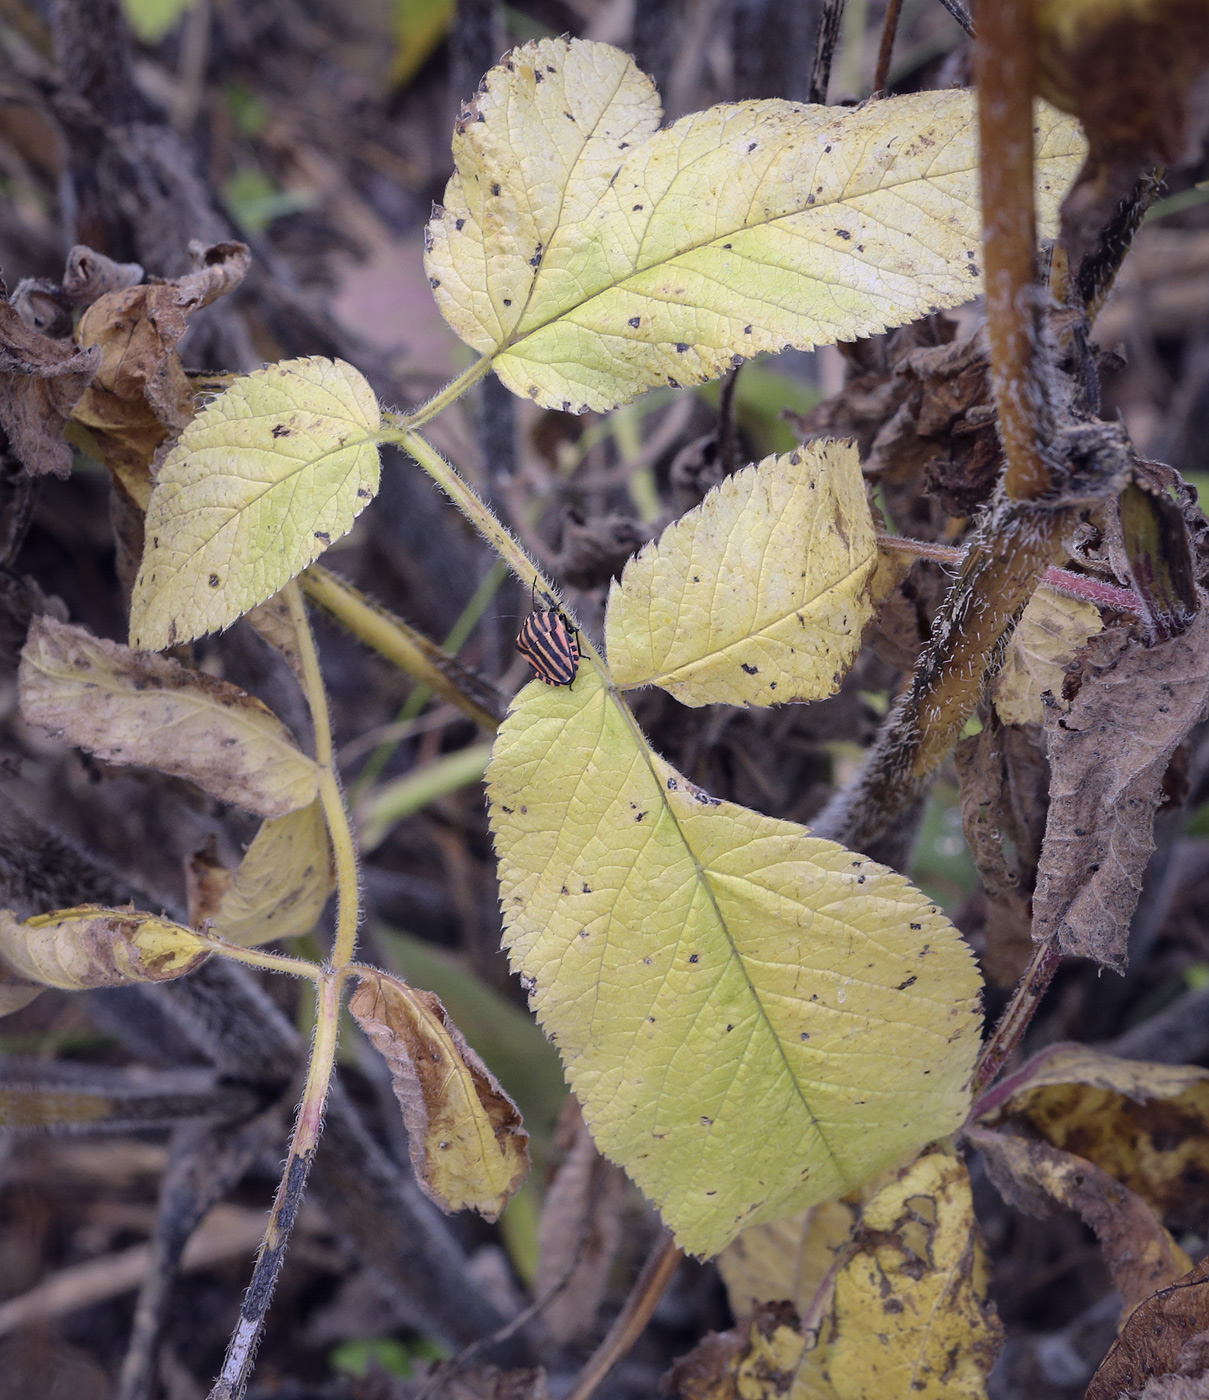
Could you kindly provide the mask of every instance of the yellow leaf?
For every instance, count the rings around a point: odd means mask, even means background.
[[[1047,1048],[1006,1082],[1011,1091],[983,1115],[987,1123],[1024,1123],[1051,1144],[1095,1163],[1145,1199],[1171,1229],[1202,1231],[1209,1225],[1209,1205],[1203,1185],[1209,1177],[1209,1070],[1193,1065],[1171,1065],[1125,1060],[1085,1046],[1061,1045]]]
[[[233,685],[184,667],[171,658],[144,655],[44,615],[33,621],[19,667],[19,703],[24,719],[112,763],[144,765],[194,782],[216,797],[267,817],[282,816],[313,801],[318,791],[318,767],[299,749],[281,721],[266,706]]]
[[[969,950],[945,917],[901,876],[796,826],[708,797],[651,752],[620,697],[585,663],[572,692],[533,683],[523,690],[499,733],[488,776],[492,826],[498,853],[507,945],[602,1151],[622,1165],[660,1208],[683,1249],[700,1256],[718,1252],[742,1229],[843,1194],[962,1122],[978,1035],[978,979]]]
[[[751,1312],[757,1305],[784,1299],[790,1301],[800,1315],[805,1314],[835,1260],[837,1251],[848,1239],[860,1212],[855,1204],[837,1200],[823,1203],[799,1214],[744,1230],[718,1257],[716,1262],[725,1284],[732,1312],[739,1317]]]
[[[1069,598],[1044,588],[1033,594],[1010,641],[1001,669],[993,684],[992,694],[996,710],[1004,724],[1041,723],[1045,714],[1041,694],[1047,691],[1060,698],[1065,668],[1079,648],[1104,627],[1098,608],[1090,602]]]
[[[924,92],[840,110],[773,100],[724,104],[682,119],[661,132],[659,97],[628,56],[599,42],[558,39],[525,44],[492,70],[458,123],[453,145],[455,173],[428,228],[427,268],[441,312],[458,335],[493,361],[498,376],[515,392],[564,411],[606,410],[655,385],[701,383],[756,353],[858,338],[974,298],[982,291],[976,126],[972,94],[954,90]],[[1046,226],[1053,226],[1060,197],[1082,163],[1084,145],[1075,121],[1039,106],[1037,117],[1039,204]]]
[[[861,630],[871,613],[869,582],[877,564],[877,546],[856,449],[851,443],[814,443],[732,475],[627,565],[620,584],[611,589],[606,627],[610,671],[619,687],[656,684],[687,705],[718,703],[767,705],[832,695],[859,650]]]
[[[869,1202],[863,1213],[864,1246],[840,1272],[836,1282],[835,1333],[827,1354],[827,1373],[839,1400],[885,1400],[889,1397],[919,1396],[921,1400],[983,1400],[987,1377],[1002,1341],[1002,1328],[987,1295],[988,1265],[975,1220],[969,1177],[962,1161],[938,1152],[920,1158]]]
[[[316,358],[280,362],[239,379],[187,425],[157,476],[146,518],[146,547],[131,604],[131,644],[141,650],[158,650],[228,626],[251,608],[266,601],[345,533],[378,489],[380,408],[366,379],[346,363]]]
[[[170,921],[139,911],[80,906],[19,921],[10,911],[0,910],[0,957],[21,976],[44,985],[72,990],[120,985],[129,981],[152,982],[171,980],[190,972],[211,953],[204,937]]]
[[[302,809],[263,823],[244,856],[211,921],[211,931],[229,941],[247,947],[255,947],[272,940],[290,938],[309,932],[314,927],[334,886],[327,828],[318,799]]]
[[[385,973],[359,968],[360,985],[350,1001],[350,1011],[387,1062],[408,1132],[409,1150],[417,1179],[425,1193],[447,1212],[471,1207],[493,1221],[520,1185],[529,1166],[527,1139],[518,1110],[480,1058],[466,1042],[434,994],[413,989]]]

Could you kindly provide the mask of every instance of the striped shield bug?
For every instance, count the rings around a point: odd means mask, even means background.
[[[516,641],[517,649],[532,667],[538,679],[552,686],[572,686],[577,674],[580,658],[578,636],[561,611],[552,605],[533,609],[522,625]]]

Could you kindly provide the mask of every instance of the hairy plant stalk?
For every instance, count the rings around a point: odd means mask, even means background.
[[[512,535],[451,465],[418,432],[406,431],[390,437],[408,453],[449,497],[490,546],[523,583],[564,611],[572,625],[578,627],[574,616],[561,602],[554,586],[541,572]],[[609,675],[604,660],[580,628],[581,658],[593,664],[608,681]]]
[[[302,667],[303,685],[313,721],[316,761],[320,769],[319,789],[336,868],[338,911],[331,963],[318,972],[315,1029],[305,1085],[280,1182],[238,1322],[209,1400],[240,1400],[246,1389],[259,1341],[316,1152],[334,1068],[339,1029],[340,997],[355,950],[360,913],[360,889],[354,838],[336,772],[328,706],[314,642],[298,582],[294,580],[283,590],[293,623]]]
[[[979,123],[984,276],[991,369],[1001,442],[1007,462],[1003,486],[1009,499],[1034,499],[1051,487],[1050,471],[1042,456],[1041,419],[1045,398],[1038,354],[1039,308],[1036,268],[1033,126],[1034,37],[1032,0],[1001,0],[980,10],[976,62]]]
[[[318,980],[322,977],[322,970],[317,963],[284,955],[271,953],[258,948],[246,948],[211,935],[209,940],[215,954],[237,962],[271,971]]]
[[[240,1400],[246,1390],[265,1321],[312,1166],[322,1126],[322,1118],[333,1071],[338,1038],[340,997],[344,979],[341,972],[328,969],[319,983],[314,1036],[307,1077],[281,1179],[236,1326],[220,1374],[210,1392],[209,1400]]]

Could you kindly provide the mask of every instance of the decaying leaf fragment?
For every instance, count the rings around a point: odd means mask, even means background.
[[[834,693],[860,648],[861,630],[873,611],[869,585],[879,557],[857,452],[851,443],[815,443],[733,474],[627,565],[621,583],[611,588],[606,628],[610,671],[621,688],[656,684],[687,705],[718,703],[765,705],[822,698]]]
[[[1204,607],[1184,634],[1147,649],[1129,630],[1113,629],[1092,640],[1082,672],[1082,684],[1067,713],[1048,712],[1046,725],[1051,772],[1050,805],[1034,903],[1034,939],[1056,938],[1062,953],[1092,958],[1114,969],[1125,965],[1127,931],[1153,844],[1153,820],[1167,766],[1178,744],[1209,708],[1209,609]]]
[[[194,393],[176,350],[192,314],[239,285],[251,262],[250,250],[242,242],[207,246],[196,242],[189,248],[195,270],[173,281],[123,287],[98,297],[82,316],[77,334],[82,347],[96,347],[101,359],[92,382],[72,413],[73,419],[87,429],[99,446],[109,472],[140,512],[147,510],[152,485],[151,462],[157,448],[169,436],[180,431],[194,414]],[[96,276],[104,271],[97,263],[91,269]],[[75,249],[77,255],[91,250]]]
[[[1073,599],[1043,588],[1034,592],[1010,640],[1000,671],[992,684],[992,696],[1001,720],[1006,724],[1041,723],[1044,718],[1043,693],[1059,698],[1066,666],[1079,648],[1104,628],[1098,608],[1088,601]]]
[[[610,408],[657,384],[684,386],[702,382],[757,353],[854,339],[970,299],[981,291],[975,122],[971,95],[955,91],[917,93],[846,110],[772,100],[722,104],[659,130],[660,108],[655,89],[627,55],[600,43],[559,39],[523,45],[490,72],[459,121],[454,140],[455,173],[427,231],[426,265],[440,310],[457,334],[484,355],[513,392],[565,412]],[[1040,107],[1036,118],[1040,209],[1048,226],[1082,156],[1083,142],[1072,120]]]
[[[1154,1291],[1176,1281],[1192,1264],[1143,1199],[1090,1161],[1039,1142],[977,1128],[966,1130],[970,1141],[983,1152],[991,1178],[1006,1200],[1020,1209],[1043,1217],[1051,1212],[1053,1201],[1077,1212],[1095,1233],[1123,1303],[1123,1312],[1127,1314]]]
[[[1209,1378],[1209,1257],[1179,1279],[1142,1301],[1125,1322],[1087,1388],[1085,1400],[1113,1400],[1145,1394],[1146,1400],[1197,1400]],[[1187,1384],[1162,1387],[1164,1378],[1178,1378]]]
[[[211,954],[205,938],[168,920],[135,910],[108,909],[101,906],[82,906],[19,920],[10,911],[0,910],[0,958],[20,976],[46,986],[70,990],[122,985],[129,981],[152,982],[171,980],[189,973]]]
[[[989,1266],[975,1219],[968,1172],[960,1159],[935,1151],[918,1159],[866,1205],[856,1236],[858,1251],[840,1270],[836,1282],[834,1334],[827,1353],[826,1370],[839,1400],[885,1400],[890,1396],[920,1396],[922,1400],[981,1400],[1004,1333],[987,1293]]]
[[[33,622],[19,667],[19,695],[23,718],[110,762],[143,765],[192,781],[216,797],[267,817],[281,816],[312,803],[318,791],[318,767],[299,749],[283,724],[264,704],[229,683],[186,668],[173,659],[140,654],[89,633],[86,629],[43,616]]]
[[[1209,1070],[1193,1065],[1169,1065],[1126,1060],[1083,1045],[1056,1045],[1045,1049],[1010,1078],[1011,1095],[999,1102],[983,1121],[992,1126],[1005,1122],[1026,1125],[1056,1147],[1091,1161],[1145,1199],[1170,1229],[1204,1231],[1209,1223]]]
[[[543,1298],[558,1288],[541,1314],[544,1335],[562,1346],[593,1331],[623,1232],[622,1212],[626,1194],[626,1180],[620,1169],[599,1155],[574,1097],[569,1095],[560,1118],[554,1148],[565,1147],[565,1155],[545,1194],[538,1231],[538,1263],[535,1284],[536,1295]]]
[[[147,546],[131,600],[131,644],[141,650],[158,650],[230,625],[245,612],[271,597],[348,530],[378,489],[380,411],[371,387],[361,374],[346,363],[315,357],[279,362],[239,379],[189,423],[158,473],[146,521]]]
[[[742,1229],[844,1194],[963,1121],[977,1039],[978,980],[968,948],[941,913],[899,875],[796,826],[711,798],[650,751],[627,708],[592,665],[583,665],[573,691],[533,683],[521,692],[499,733],[488,772],[491,821],[498,855],[507,947],[548,1036],[555,1042],[597,1143],[658,1205],[682,1249],[705,1256],[721,1250]]]
[[[800,1329],[798,1317],[790,1303],[764,1303],[726,1332],[707,1334],[692,1351],[677,1361],[661,1382],[660,1391],[683,1400],[839,1400],[823,1373],[818,1352],[808,1348]]]
[[[97,366],[100,355],[90,349],[78,349],[68,341],[55,340],[26,325],[15,308],[0,299],[0,421],[16,456],[31,475],[50,474],[65,478],[70,472],[73,452],[61,433]]]
[[[350,1002],[350,1011],[387,1062],[408,1131],[409,1149],[418,1184],[447,1213],[471,1207],[493,1221],[520,1185],[529,1166],[528,1139],[516,1107],[448,1017],[439,999],[431,992],[417,991],[385,973],[359,968],[360,983]]]

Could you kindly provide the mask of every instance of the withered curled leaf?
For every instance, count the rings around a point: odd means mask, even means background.
[[[439,999],[433,993],[416,990],[392,976],[366,968],[358,970],[360,985],[350,1001],[350,1011],[387,1062],[408,1131],[410,1153],[417,1180],[427,1195],[447,1213],[471,1207],[493,1221],[519,1186],[529,1167],[528,1139],[518,1110],[482,1061],[453,1024]]]

